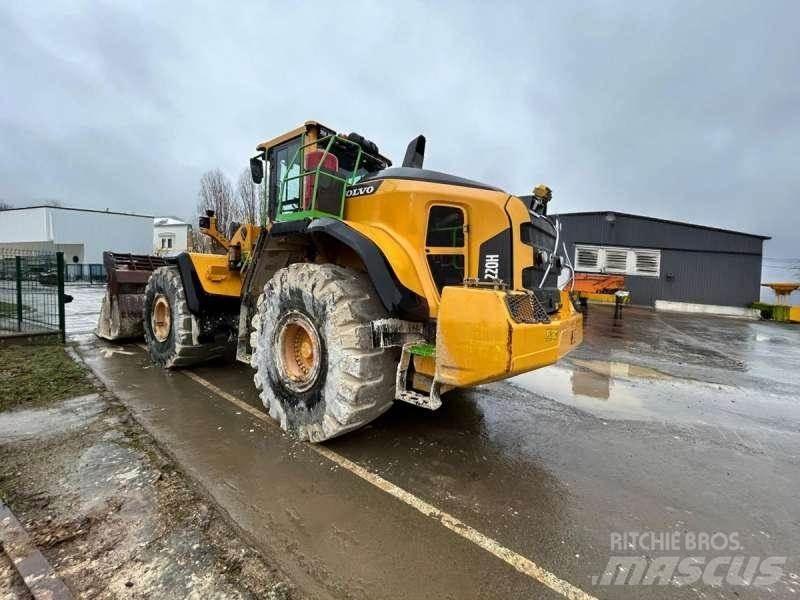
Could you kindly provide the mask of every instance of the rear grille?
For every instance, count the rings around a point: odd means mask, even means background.
[[[532,294],[506,294],[506,303],[510,313],[515,322],[520,323],[550,323],[550,319],[547,312],[537,298]]]

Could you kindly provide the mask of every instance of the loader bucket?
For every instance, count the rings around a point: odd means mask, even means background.
[[[106,292],[102,300],[100,315],[96,332],[97,336],[112,341],[121,339],[143,337],[143,324],[144,292],[150,276],[154,270],[167,264],[166,259],[158,256],[138,255],[108,252],[103,252],[103,261],[107,274],[107,283]]]

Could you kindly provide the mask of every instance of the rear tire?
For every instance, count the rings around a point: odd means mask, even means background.
[[[333,265],[298,263],[277,271],[260,295],[253,322],[251,365],[256,369],[254,380],[266,409],[284,430],[303,440],[320,442],[358,428],[375,419],[391,407],[394,399],[396,370],[398,359],[396,348],[373,348],[371,321],[388,316],[366,275]]]
[[[188,366],[212,360],[224,358],[229,352],[229,343],[196,343],[193,331],[193,316],[189,310],[179,270],[174,266],[166,266],[155,269],[149,279],[145,291],[143,322],[145,339],[151,359],[156,364],[168,369]]]

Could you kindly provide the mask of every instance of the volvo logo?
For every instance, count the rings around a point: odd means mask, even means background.
[[[378,180],[352,186],[347,188],[345,194],[346,198],[351,198],[368,195],[375,193],[383,182],[382,180]]]
[[[355,188],[351,188],[347,189],[346,193],[346,197],[352,197],[373,194],[375,191],[375,187],[371,185],[370,186]]]

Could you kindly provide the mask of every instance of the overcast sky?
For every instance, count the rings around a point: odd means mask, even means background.
[[[71,206],[192,216],[200,174],[217,166],[235,178],[259,142],[313,118],[341,131],[356,131],[377,142],[383,152],[399,163],[408,140],[420,132],[428,136],[426,167],[492,183],[517,194],[542,181],[554,188],[554,211],[617,210],[772,235],[765,254],[776,257],[800,257],[800,29],[800,2],[523,2],[502,7],[493,3],[409,2],[321,3],[261,2],[237,9],[177,3],[113,3],[3,2],[0,6],[0,198],[18,205],[49,198]]]

